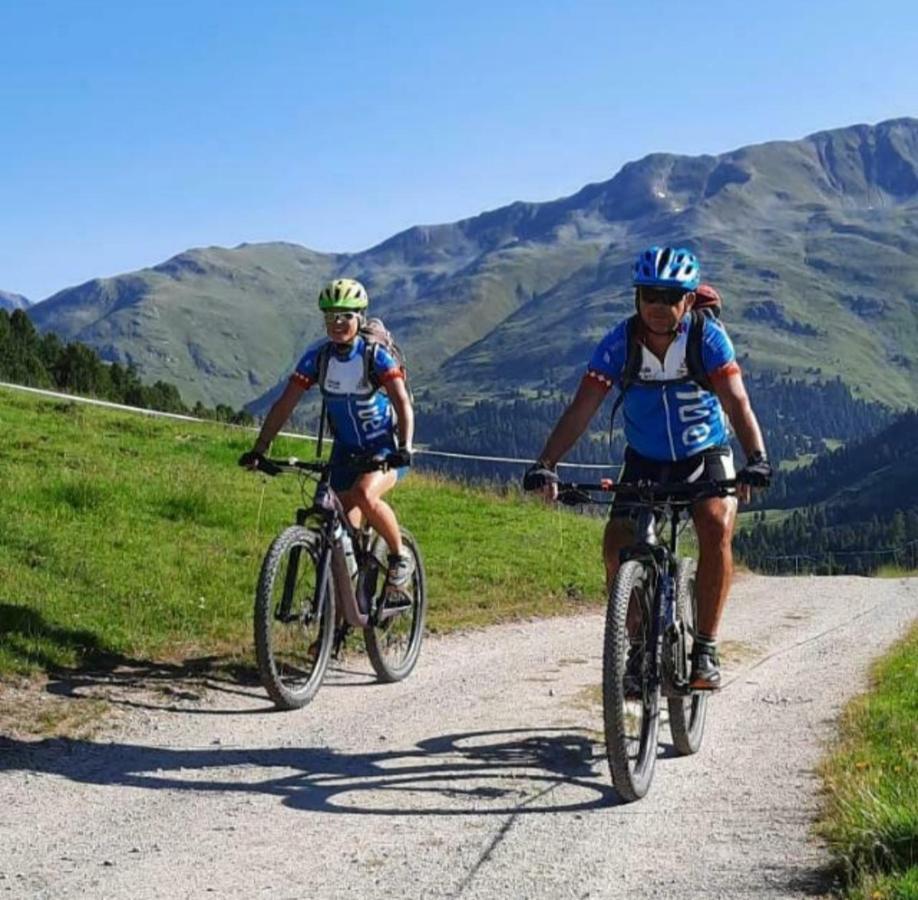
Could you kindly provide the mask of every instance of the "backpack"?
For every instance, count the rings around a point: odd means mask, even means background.
[[[639,321],[637,313],[630,317],[627,323],[627,343],[626,360],[619,383],[619,393],[614,403],[610,417],[610,442],[616,413],[623,402],[625,391],[635,384],[648,384],[659,386],[690,382],[694,382],[707,391],[714,390],[704,368],[702,356],[702,339],[706,318],[719,319],[722,308],[722,299],[714,287],[702,283],[696,290],[696,297],[691,313],[685,359],[688,374],[679,378],[646,382],[639,377],[642,358],[641,345],[635,337],[635,330]]]
[[[403,377],[409,400],[413,406],[414,400],[408,378],[405,354],[381,319],[376,317],[370,317],[364,322],[358,333],[364,340],[363,360],[365,380],[372,386],[371,394],[379,390],[381,386],[375,363],[375,353],[377,346],[382,346],[397,362]],[[317,360],[318,376],[318,385],[323,397],[321,406],[317,448],[317,455],[321,455],[322,444],[327,417],[325,379],[332,351],[332,345],[330,341],[320,349]]]

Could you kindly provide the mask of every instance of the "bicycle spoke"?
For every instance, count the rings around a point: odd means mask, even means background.
[[[334,611],[331,592],[328,588],[316,604],[317,563],[319,542],[315,534],[295,525],[282,533],[272,545],[263,565],[256,598],[255,629],[256,654],[263,685],[277,705],[288,709],[300,707],[309,701],[318,689],[326,669],[333,636]]]
[[[424,566],[415,541],[409,533],[402,530],[403,544],[413,559],[413,573],[404,601],[378,597],[376,622],[364,630],[366,646],[371,663],[380,680],[387,682],[397,681],[406,677],[415,666],[422,643],[427,601]],[[384,544],[379,538],[374,553],[375,571],[369,571],[365,577],[373,580],[373,587],[377,587],[377,593],[381,590],[384,579],[385,563]]]

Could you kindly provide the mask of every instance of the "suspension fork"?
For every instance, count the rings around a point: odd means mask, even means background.
[[[288,566],[285,575],[284,585],[280,604],[275,617],[282,621],[288,621],[294,598],[301,554],[303,549],[301,546],[294,546],[290,552]],[[296,510],[296,524],[301,527],[305,525],[310,511],[302,507]]]
[[[317,564],[316,575],[316,586],[311,609],[319,616],[322,612],[321,602],[326,592],[330,575],[332,547],[331,534],[333,526],[334,517],[329,517],[321,530],[322,543]]]

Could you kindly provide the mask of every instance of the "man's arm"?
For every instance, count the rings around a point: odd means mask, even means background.
[[[714,390],[728,417],[747,458],[757,452],[765,455],[765,447],[761,431],[756,417],[754,413],[740,371],[734,371],[712,381]]]
[[[559,419],[547,440],[538,460],[547,468],[553,468],[566,454],[584,432],[607,394],[609,386],[588,376],[583,378],[574,397]]]
[[[262,427],[253,447],[254,452],[264,454],[295,408],[306,388],[294,380],[290,380],[282,394],[271,407],[263,423]]]
[[[747,466],[743,471],[747,473],[757,468],[764,470],[760,487],[768,486],[771,476],[771,468],[766,458],[764,443],[759,425],[750,403],[741,374],[738,369],[714,380],[713,387],[731,423],[746,456]],[[737,485],[737,497],[741,503],[748,503],[751,499],[751,483]]]

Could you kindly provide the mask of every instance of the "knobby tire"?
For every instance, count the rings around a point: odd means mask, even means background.
[[[638,800],[646,794],[652,780],[657,756],[657,741],[659,728],[660,688],[658,680],[653,685],[649,676],[654,649],[651,643],[654,581],[651,568],[638,560],[629,560],[620,566],[609,593],[604,636],[603,677],[603,700],[606,749],[614,788],[626,802]],[[626,697],[625,678],[630,642],[627,626],[629,605],[640,615],[639,631],[644,648],[644,660],[640,699]]]
[[[696,753],[701,747],[704,732],[707,704],[707,693],[696,691],[685,697],[672,697],[668,699],[669,724],[674,746],[680,755],[689,755]],[[676,605],[677,617],[683,624],[685,631],[686,651],[690,665],[697,620],[697,609],[695,593],[695,581],[696,567],[694,559],[682,558],[677,562],[676,585]]]
[[[323,595],[316,605],[315,592],[321,540],[316,533],[300,526],[291,526],[281,532],[271,545],[264,559],[257,586],[254,616],[254,637],[257,663],[262,684],[278,708],[289,710],[302,707],[314,697],[321,684],[328,666],[334,638],[335,606],[332,579],[328,578]],[[286,614],[280,619],[285,592],[288,596]]]

